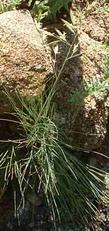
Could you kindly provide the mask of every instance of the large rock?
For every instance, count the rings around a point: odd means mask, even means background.
[[[27,11],[10,11],[0,15],[0,113],[10,110],[9,106],[9,102],[7,101],[7,97],[3,94],[4,88],[12,94],[14,94],[15,90],[19,91],[21,95],[26,96],[32,96],[36,95],[43,86],[44,82],[46,78],[51,72],[51,67],[48,48],[43,45],[43,34],[40,33],[35,24],[29,12]]]
[[[74,53],[73,57],[68,60],[61,74],[61,78],[58,84],[57,93],[55,100],[57,108],[54,117],[58,122],[61,130],[69,143],[75,148],[79,148],[91,150],[95,150],[101,146],[104,140],[107,130],[107,125],[109,113],[109,96],[104,94],[104,97],[100,100],[93,96],[89,96],[85,97],[77,104],[75,103],[77,99],[75,97],[72,104],[72,95],[75,91],[80,89],[84,81],[90,81],[94,78],[104,80],[104,66],[103,61],[105,57],[109,54],[109,48],[104,45],[103,43],[96,40],[89,36],[84,30],[85,25],[87,24],[87,19],[83,24],[83,28],[77,30],[77,34],[72,33],[66,28],[66,35],[67,41],[71,44],[75,43],[74,48],[78,47],[76,53]],[[58,72],[61,68],[64,61],[68,54],[69,46],[64,43],[60,42],[56,56],[56,68]],[[61,25],[59,29],[64,30]]]

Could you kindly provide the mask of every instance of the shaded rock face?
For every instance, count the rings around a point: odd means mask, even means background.
[[[14,94],[15,90],[19,90],[20,94],[24,96],[34,96],[42,89],[45,78],[52,72],[51,68],[48,48],[43,47],[43,36],[36,27],[36,26],[29,12],[27,11],[10,11],[0,15],[0,113],[5,111],[9,111],[9,104],[6,98],[3,93],[4,87],[11,93]]]
[[[103,60],[109,53],[109,48],[103,45],[104,40],[101,41],[97,39],[95,39],[98,35],[98,28],[97,31],[93,20],[93,16],[90,15],[90,23],[87,25],[87,17],[83,22],[81,26],[81,32],[77,27],[77,35],[80,34],[77,37],[76,35],[77,41],[75,41],[75,36],[70,32],[66,31],[67,42],[73,43],[74,40],[76,45],[78,45],[78,49],[76,53],[72,59],[68,60],[65,66],[61,75],[61,79],[59,83],[58,82],[57,94],[55,98],[56,106],[56,112],[54,117],[59,123],[60,128],[65,136],[68,142],[74,147],[86,149],[90,150],[95,150],[99,148],[102,144],[106,134],[107,128],[106,129],[109,113],[109,108],[108,104],[109,100],[108,95],[101,100],[97,100],[94,96],[89,96],[84,98],[81,107],[81,103],[75,106],[71,101],[71,94],[75,92],[75,90],[80,89],[81,85],[82,85],[84,80],[88,81],[94,78],[104,79],[104,67]],[[56,68],[57,70],[61,69],[64,60],[67,55],[68,51],[67,45],[60,43],[56,57]],[[94,37],[90,36],[85,30],[85,26],[92,28],[92,23],[94,28]],[[95,20],[101,20],[101,15],[97,15],[97,18],[95,15]],[[106,43],[108,37],[109,33],[106,38]],[[65,31],[64,30],[61,26],[61,30]],[[92,22],[91,20],[92,16]]]

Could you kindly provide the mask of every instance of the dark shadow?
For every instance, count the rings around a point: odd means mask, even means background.
[[[108,119],[106,128],[106,132],[105,137],[101,146],[100,148],[99,146],[98,152],[102,153],[107,156],[109,157],[109,117]],[[100,162],[105,162],[105,166],[108,166],[106,167],[109,172],[109,159],[105,158],[101,158],[102,161]]]
[[[82,133],[81,122],[82,121],[84,121],[84,102],[82,102],[83,105],[81,111],[79,106],[75,106],[70,102],[70,98],[72,94],[73,93],[82,86],[83,78],[83,72],[82,68],[83,64],[81,58],[80,48],[78,35],[76,31],[74,32],[76,33],[71,32],[67,27],[64,27],[62,21],[59,25],[57,24],[51,26],[50,28],[50,32],[52,32],[56,33],[55,29],[58,29],[66,34],[66,39],[68,43],[72,45],[73,44],[71,51],[74,50],[75,46],[77,46],[77,48],[73,55],[73,57],[67,61],[62,71],[58,82],[56,88],[56,93],[54,97],[55,109],[54,119],[58,125],[59,126],[59,130],[62,135],[67,143],[71,144],[73,146],[75,141],[76,146],[84,146],[85,139],[85,135],[81,136],[80,133]],[[54,53],[52,53],[52,56],[55,61],[55,71],[58,75],[61,68],[67,56],[69,48],[69,47],[70,46],[63,42],[59,42],[58,46],[58,51],[56,55],[56,58]]]
[[[14,140],[20,138],[20,129],[18,121],[18,118],[15,116],[9,113],[3,113],[5,114],[1,114],[0,117],[0,140],[7,141],[10,139],[10,140]]]
[[[66,142],[73,146],[74,150],[83,150],[87,151],[87,157],[90,158],[93,151],[97,150],[97,148],[101,146],[104,138],[104,134],[103,127],[105,128],[105,124],[102,124],[106,121],[105,114],[105,110],[104,101],[94,100],[88,102],[88,106],[86,106],[85,97],[81,98],[80,105],[73,104],[70,99],[72,94],[76,91],[79,91],[82,87],[84,90],[83,69],[83,64],[80,44],[79,37],[75,30],[75,34],[68,29],[69,28],[64,27],[62,22],[58,23],[48,26],[48,30],[53,33],[57,33],[56,32],[55,28],[66,34],[66,39],[69,44],[77,45],[77,49],[72,58],[67,61],[63,69],[56,88],[56,93],[54,97],[55,111],[54,115],[54,119],[58,125],[60,133],[65,141]],[[52,53],[52,57],[55,61],[55,69],[57,76],[61,68],[68,53],[69,46],[63,42],[59,42],[57,54]],[[96,108],[92,107],[94,102],[96,104]],[[50,37],[47,41],[53,41]],[[96,67],[100,75],[99,68]],[[99,126],[99,133],[98,130],[97,126]],[[79,153],[81,156],[81,151]],[[90,72],[90,66],[89,69]],[[86,159],[86,153],[85,156]]]

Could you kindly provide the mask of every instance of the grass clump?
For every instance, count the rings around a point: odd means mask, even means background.
[[[4,181],[6,185],[10,180],[15,181],[16,178],[21,196],[20,204],[17,204],[17,214],[20,208],[25,205],[25,198],[28,191],[32,192],[34,190],[38,195],[42,194],[51,212],[54,222],[70,219],[72,222],[75,215],[79,217],[79,221],[84,224],[88,224],[88,219],[93,220],[97,212],[97,209],[93,202],[96,201],[100,203],[105,202],[106,197],[101,189],[105,186],[103,181],[105,173],[99,170],[84,164],[78,160],[72,151],[64,144],[60,138],[58,129],[56,125],[53,121],[51,110],[43,100],[27,100],[25,101],[19,98],[22,106],[22,109],[17,108],[14,101],[10,99],[14,106],[16,112],[15,114],[18,118],[18,122],[20,127],[20,131],[23,131],[21,138],[14,140],[7,140],[7,149],[1,153],[0,169],[4,169]],[[17,189],[14,187],[17,195]],[[31,183],[35,181],[35,184]]]
[[[90,166],[79,161],[72,150],[66,143],[62,141],[57,125],[53,119],[54,106],[53,103],[53,97],[56,91],[57,85],[66,63],[75,53],[74,40],[69,47],[69,49],[62,66],[59,72],[55,74],[53,83],[51,85],[47,96],[44,92],[37,98],[29,98],[23,99],[22,97],[18,96],[20,108],[16,103],[11,96],[7,93],[9,100],[13,106],[15,112],[14,115],[18,120],[14,121],[18,126],[20,136],[15,139],[9,139],[4,141],[1,141],[3,145],[3,149],[1,152],[0,167],[0,171],[2,171],[3,175],[4,186],[9,184],[12,180],[14,187],[13,187],[15,196],[19,190],[21,197],[20,202],[16,201],[16,214],[18,214],[21,207],[25,205],[25,199],[28,192],[35,191],[38,195],[42,194],[44,199],[50,210],[53,220],[55,224],[64,220],[73,222],[74,218],[83,224],[88,225],[89,220],[94,220],[95,216],[98,211],[94,203],[105,203],[108,199],[102,189],[105,185],[104,180],[105,172]],[[17,180],[17,187],[15,187],[15,183]],[[58,34],[62,35],[58,30]]]

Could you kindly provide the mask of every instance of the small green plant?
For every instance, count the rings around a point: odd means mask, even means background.
[[[68,10],[68,5],[73,1],[71,0],[36,0],[31,9],[31,1],[27,1],[27,3],[23,0],[10,0],[4,1],[2,0],[0,3],[0,11],[1,13],[7,11],[12,10],[17,8],[15,7],[22,3],[23,8],[24,6],[23,2],[24,2],[26,7],[29,7],[30,5],[30,9],[33,16],[37,18],[37,20],[41,20],[45,17],[57,18],[56,17],[57,13],[58,13],[62,10],[60,9]]]
[[[6,11],[12,10],[16,8],[16,5],[20,3],[20,0],[6,0],[8,1],[1,0],[0,3],[0,13],[2,13]]]
[[[104,78],[102,79],[99,78],[99,76],[93,77],[91,80],[87,81],[83,81],[83,82],[79,90],[77,90],[73,93],[72,94],[69,101],[73,104],[76,105],[80,105],[84,104],[84,99],[89,96],[91,96],[95,97],[95,99],[99,100],[103,100],[106,95],[109,91],[109,57],[106,57],[105,61],[104,62]]]
[[[33,17],[36,17],[38,21],[41,21],[43,18],[48,17],[49,12],[48,14],[49,11],[48,0],[44,0],[42,1],[36,1],[33,7],[32,12]]]
[[[109,13],[109,9],[108,4],[103,6],[102,6],[96,9],[96,12],[99,13]]]
[[[61,13],[59,12],[63,9],[67,11],[68,11],[69,7],[68,9],[69,4],[73,1],[69,0],[43,0],[41,1],[36,1],[32,10],[33,14],[36,18],[40,19],[40,20],[47,16],[51,18],[56,18],[57,13]]]
[[[104,74],[106,79],[108,79],[109,77],[109,55],[105,58],[104,63]]]
[[[84,99],[89,96],[91,96],[95,97],[95,99],[99,100],[103,100],[104,97],[109,90],[109,79],[107,79],[101,80],[96,77],[91,80],[86,82],[85,80],[83,84],[83,85],[80,90],[75,91],[72,95],[70,99],[70,101],[72,104],[79,105],[84,104]]]
[[[66,10],[68,10],[68,7],[69,3],[73,2],[70,0],[48,0],[48,4],[50,9],[50,14],[54,17],[56,17],[56,14],[59,13],[62,8]]]

